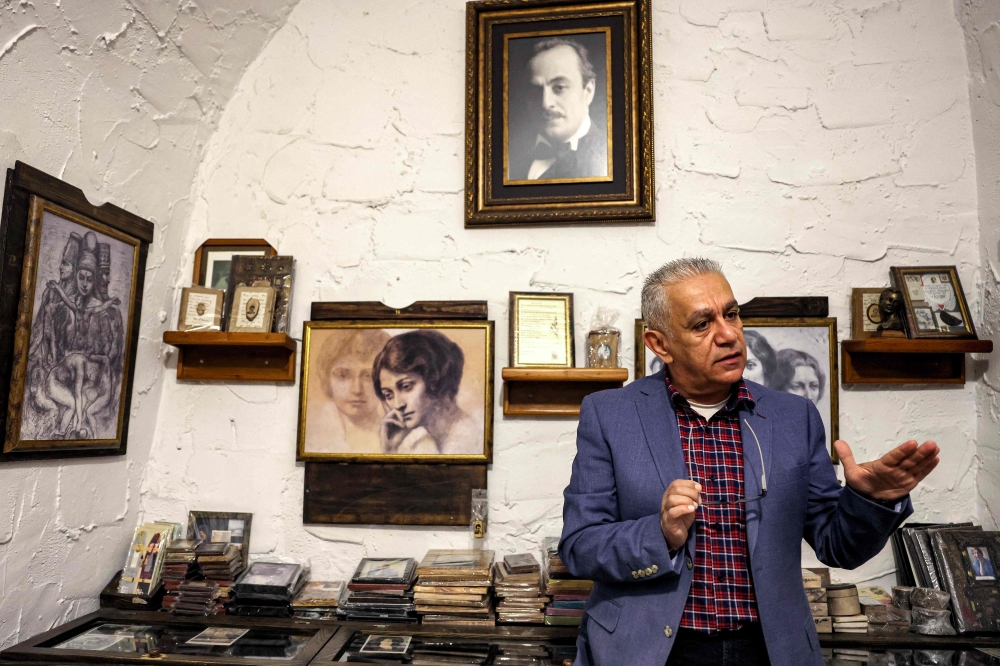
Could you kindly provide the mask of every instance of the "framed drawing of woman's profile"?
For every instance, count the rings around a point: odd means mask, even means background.
[[[485,0],[467,3],[466,198],[466,227],[518,224],[603,223],[654,220],[650,0],[624,0],[616,2],[552,2],[548,0]]]
[[[348,320],[304,323],[297,455],[301,461],[487,463],[492,462],[494,322],[479,320],[370,321]]]
[[[0,283],[4,296],[0,311],[0,375],[11,379],[0,390],[4,439],[0,460],[124,454],[125,453],[146,257],[154,225],[113,205],[92,206],[78,189],[19,162],[7,175],[2,223],[3,261]]]

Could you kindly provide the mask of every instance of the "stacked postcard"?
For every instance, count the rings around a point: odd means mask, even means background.
[[[543,585],[545,593],[551,597],[551,602],[545,609],[544,624],[551,626],[580,626],[585,606],[593,586],[593,581],[574,577],[569,572],[558,553],[559,537],[546,537],[543,542]]]
[[[118,593],[139,596],[152,596],[160,586],[162,571],[165,561],[164,553],[174,538],[179,534],[180,526],[173,523],[159,522],[150,522],[142,525],[136,530],[119,583]]]
[[[491,626],[495,624],[495,614],[492,607],[492,571],[494,560],[494,552],[490,550],[429,550],[417,569],[418,579],[414,591],[414,599],[423,624],[445,624],[471,626]]]
[[[416,575],[416,561],[411,558],[363,558],[359,564],[347,585],[347,591],[340,601],[336,610],[338,617],[351,621],[369,621],[374,620],[413,623],[417,622],[412,588]]]
[[[339,601],[344,592],[345,586],[343,581],[311,581],[306,583],[290,604],[295,618],[325,620],[336,619]]]
[[[210,581],[200,581],[188,580],[180,583],[176,594],[169,595],[170,599],[168,606],[168,597],[164,598],[163,608],[177,615],[206,616],[216,614],[224,613],[224,608],[219,602],[220,591],[217,584]]]
[[[494,590],[499,602],[496,609],[499,623],[521,623],[540,624],[544,623],[544,607],[552,599],[541,592],[541,568],[536,558],[529,553],[506,556],[495,565]]]
[[[205,579],[216,583],[220,587],[221,604],[225,605],[231,601],[231,591],[236,579],[242,570],[242,564],[240,546],[235,544],[218,542],[210,542],[199,545],[195,550],[196,561],[201,574]]]
[[[291,602],[305,584],[308,572],[302,565],[290,563],[274,563],[256,562],[251,565],[232,587],[233,601],[228,609],[230,614],[246,616],[287,618],[292,616]]]

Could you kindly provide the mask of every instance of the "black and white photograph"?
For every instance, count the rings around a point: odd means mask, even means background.
[[[412,639],[412,636],[403,636],[369,635],[360,650],[361,654],[386,656],[393,655],[405,655]]]
[[[594,182],[612,179],[611,90],[609,78],[611,39],[610,28],[599,28],[584,32],[557,31],[506,35],[505,110],[506,185],[562,182]]]
[[[989,548],[982,546],[975,547],[971,546],[966,548],[969,559],[969,564],[977,581],[992,581],[996,579],[995,569],[990,557]]]
[[[823,420],[828,446],[832,450],[832,444],[839,436],[838,390],[836,318],[789,318],[749,319],[742,320],[747,359],[743,378],[763,385],[772,389],[805,397],[815,404]],[[637,319],[635,326],[635,378],[654,374],[663,368],[663,362],[642,343],[646,328],[642,319]]]
[[[301,573],[302,566],[295,564],[255,562],[238,582],[239,585],[246,587],[271,587],[278,588],[287,587],[293,584]]]
[[[363,558],[351,580],[355,581],[370,580],[378,581],[395,580],[405,581],[409,578],[409,574],[415,567],[415,561],[410,558],[393,558],[389,559],[379,558]]]
[[[467,21],[465,210],[467,227],[527,224],[630,223],[655,220],[653,141],[651,3],[647,0],[624,0],[610,5],[587,2],[548,3],[541,0],[485,0],[466,3]]]
[[[427,323],[369,322],[307,322],[305,326],[298,452],[300,459],[415,461],[432,456],[442,462],[487,460],[492,442],[492,387],[493,325],[491,321]]]

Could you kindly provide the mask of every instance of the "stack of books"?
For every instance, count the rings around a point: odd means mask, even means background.
[[[417,611],[423,624],[445,624],[471,626],[491,626],[495,624],[495,615],[492,605],[492,571],[495,552],[488,550],[430,550],[417,568],[418,578],[414,596]]]
[[[593,581],[572,577],[558,554],[558,537],[546,537],[543,543],[543,584],[545,593],[551,597],[551,602],[545,608],[544,624],[551,626],[579,626],[584,612],[584,607],[593,587]]]
[[[339,602],[345,588],[344,581],[312,581],[306,583],[291,603],[294,618],[323,620],[336,619]]]
[[[363,558],[359,564],[347,585],[347,591],[337,607],[337,617],[351,621],[371,621],[416,623],[417,618],[412,589],[416,574],[416,561],[411,558]]]
[[[249,567],[232,588],[234,600],[229,608],[230,614],[245,616],[287,618],[292,616],[291,602],[305,584],[308,571],[299,564],[256,562]]]
[[[222,605],[218,603],[220,595],[218,585],[210,581],[184,581],[179,585],[176,595],[169,595],[171,599],[168,607],[167,597],[164,598],[163,608],[177,615],[207,616],[218,613],[218,608]]]
[[[826,585],[829,574],[827,569],[825,579],[823,573],[809,569],[802,569],[803,584],[817,632],[822,633],[832,633],[833,629],[828,610],[828,602]]]
[[[198,540],[179,540],[173,542],[166,548],[163,569],[161,576],[166,593],[163,603],[164,607],[171,606],[177,601],[179,587],[184,581],[198,578],[199,572],[196,562],[195,548],[202,542]]]
[[[236,579],[242,570],[242,564],[240,546],[228,543],[210,542],[199,545],[195,550],[195,554],[199,570],[204,579],[215,582],[220,587],[220,603],[223,608],[231,601],[231,591]]]
[[[499,600],[496,610],[498,623],[521,623],[540,624],[544,623],[544,607],[552,599],[541,592],[541,568],[536,558],[529,553],[505,556],[495,567],[494,584],[495,595]]]

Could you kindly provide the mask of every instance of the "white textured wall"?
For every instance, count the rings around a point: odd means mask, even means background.
[[[312,300],[383,300],[396,306],[422,299],[488,299],[497,327],[497,368],[506,364],[508,290],[568,290],[576,293],[578,353],[596,306],[620,308],[627,365],[632,363],[632,320],[638,313],[638,288],[646,272],[670,258],[701,253],[722,260],[740,300],[760,295],[828,295],[843,338],[848,336],[850,287],[887,285],[890,264],[956,263],[978,313],[981,257],[973,146],[963,34],[949,0],[787,2],[772,0],[655,0],[654,33],[658,221],[655,226],[474,230],[462,227],[464,56],[463,1],[302,0],[242,80],[208,148],[196,186],[193,218],[183,246],[184,266],[205,237],[263,237],[298,260],[292,319],[297,337]],[[463,530],[302,526],[303,467],[294,463],[298,387],[269,385],[179,384],[168,374],[142,499],[145,516],[181,519],[189,509],[253,511],[252,553],[309,562],[316,577],[345,577],[363,555],[422,555],[427,548],[468,543]],[[976,386],[943,388],[851,388],[841,392],[841,432],[864,460],[911,436],[941,442],[943,464],[914,495],[918,519],[965,520],[976,511]],[[542,536],[560,533],[561,499],[575,451],[575,421],[502,417],[498,405],[490,485],[491,546],[503,552],[536,548]],[[849,579],[877,579],[893,567],[888,550]]]
[[[253,0],[164,2],[155,0],[43,0],[35,2],[0,2],[0,165],[5,170],[19,159],[82,187],[94,198],[111,201],[154,222],[156,229],[148,260],[127,457],[6,464],[0,465],[0,649],[97,607],[97,593],[121,565],[138,518],[139,489],[153,438],[164,375],[160,337],[174,308],[172,287],[179,281],[177,248],[183,244],[191,209],[190,192],[205,144],[243,71],[287,13],[294,0]]]
[[[976,157],[983,290],[984,295],[982,324],[979,331],[980,338],[992,338],[1000,354],[1000,4],[981,0],[962,0],[956,6],[965,34],[970,74],[971,110]],[[977,456],[981,467],[977,479],[979,516],[983,523],[997,529],[1000,522],[1000,363],[988,364],[984,358],[978,364],[981,377],[977,390],[977,401],[979,421]]]

